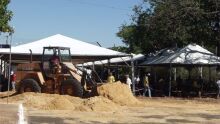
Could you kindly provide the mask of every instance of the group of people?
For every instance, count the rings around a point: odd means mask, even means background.
[[[115,78],[112,73],[111,71],[108,76],[107,81],[108,83],[112,83],[115,82]],[[132,83],[130,77],[129,79],[129,75],[125,75],[126,82],[125,82],[128,86],[131,90],[131,87]]]
[[[152,87],[154,88],[150,82],[151,76],[151,74],[149,73],[147,73],[143,75],[142,76],[141,80],[139,76],[137,76],[134,78],[134,82],[136,87],[139,87],[139,89],[134,89],[137,90],[141,90],[141,92],[139,92],[139,94],[142,93],[141,95],[145,96],[152,97]],[[197,83],[198,86],[196,90],[198,92],[198,96],[201,97],[202,87],[203,82],[201,76],[197,81],[198,85]],[[126,83],[131,90],[132,90],[132,82],[129,76],[130,75],[125,75],[125,80],[121,81],[125,83]],[[109,73],[107,80],[107,82],[111,83],[115,82],[115,78],[112,73]],[[166,81],[161,78],[159,81],[160,85],[162,85],[163,86],[161,90],[168,90],[168,88],[164,85],[165,82]],[[218,79],[216,83],[218,87],[217,96],[218,99],[220,95],[220,78]],[[192,82],[192,86],[194,84],[194,82]],[[178,78],[177,82],[178,81],[180,83]],[[194,87],[190,88],[192,89]],[[164,83],[162,83],[163,81]],[[165,93],[164,91],[163,93]]]
[[[110,72],[108,76],[107,81],[109,83],[114,83],[115,82],[115,78],[111,72]],[[128,86],[131,90],[131,88],[132,82],[130,78],[129,79],[129,75],[125,75],[126,82],[125,82]]]
[[[146,74],[145,74],[143,78],[143,94],[141,95],[146,96],[146,93],[148,93],[148,96],[151,97],[151,91],[149,79],[150,73]],[[124,83],[126,83],[128,85],[129,89],[132,89],[132,82],[128,74],[124,76],[126,77],[125,78]],[[115,78],[111,72],[110,72],[108,76],[107,81],[109,83],[113,83],[115,82]],[[133,80],[135,80],[135,84],[139,84],[140,82],[140,77],[138,76]]]

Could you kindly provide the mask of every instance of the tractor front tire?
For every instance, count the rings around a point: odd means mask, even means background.
[[[41,92],[41,88],[37,82],[38,81],[36,81],[33,79],[25,79],[21,81],[20,84],[19,93],[28,92],[42,93]]]
[[[61,94],[64,95],[69,95],[77,97],[81,97],[79,98],[83,97],[83,89],[80,83],[81,82],[76,81],[78,80],[73,79],[70,79],[63,81],[61,85]]]

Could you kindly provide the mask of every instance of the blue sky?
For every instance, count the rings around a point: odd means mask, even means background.
[[[120,39],[116,35],[120,26],[124,23],[130,23],[130,15],[133,13],[131,8],[135,5],[140,4],[143,0],[11,0],[11,2],[9,5],[9,9],[13,11],[14,15],[11,24],[15,29],[15,32],[13,36],[13,44],[17,44],[29,42],[37,40],[53,35],[57,34],[61,34],[90,43],[94,43],[98,41],[102,46],[106,47],[110,47],[114,45],[118,46],[123,44]]]

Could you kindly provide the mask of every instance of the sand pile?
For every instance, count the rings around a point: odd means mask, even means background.
[[[112,110],[110,111],[114,110],[113,111],[118,109],[119,106],[110,100],[104,97],[100,96],[96,96],[96,97],[89,98],[84,100],[83,104],[85,104],[83,105],[89,108],[93,111],[107,111]]]
[[[142,103],[134,97],[131,91],[127,85],[126,84],[122,84],[119,80],[118,82],[112,83],[108,83],[104,84],[101,86],[97,88],[97,91],[100,96],[103,96],[111,100],[116,103],[121,105],[132,106],[142,105]]]
[[[52,94],[36,93],[28,92],[29,93],[25,93],[17,95],[10,97],[9,101],[12,102],[19,102],[24,104],[24,106],[33,109],[51,110],[67,110],[75,109],[75,106],[80,105],[80,104],[82,101],[82,99],[75,97],[68,96],[64,95]],[[74,101],[76,102],[71,102]],[[77,103],[78,101],[78,105]]]
[[[134,106],[141,105],[141,101],[140,103],[133,95],[131,91],[128,87],[127,85],[121,83],[121,82],[118,82],[114,83],[107,83],[97,88],[97,89],[99,96],[92,97],[87,99],[83,99],[66,95],[51,94],[37,93],[28,92],[21,94],[16,95],[9,97],[9,102],[19,103],[23,103],[24,106],[30,109],[49,110],[68,110],[89,111],[113,111],[118,110],[118,109],[121,105],[126,106]],[[4,99],[0,99],[0,103],[2,101],[4,102],[8,99],[6,98],[2,98]]]
[[[16,103],[23,103],[23,105],[29,109],[44,110],[68,110],[87,111],[114,111],[118,109],[119,105],[116,104],[110,100],[106,98],[101,96],[93,97],[87,99],[83,99],[66,95],[51,94],[37,93],[28,92],[26,93],[25,93],[13,96],[9,98],[9,102]],[[2,99],[0,99],[0,102],[6,101],[6,98]]]

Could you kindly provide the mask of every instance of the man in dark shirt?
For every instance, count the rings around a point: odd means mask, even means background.
[[[61,70],[60,61],[59,57],[56,52],[55,52],[52,57],[51,57],[49,61],[50,61],[50,67],[52,71],[52,73],[59,73]]]

